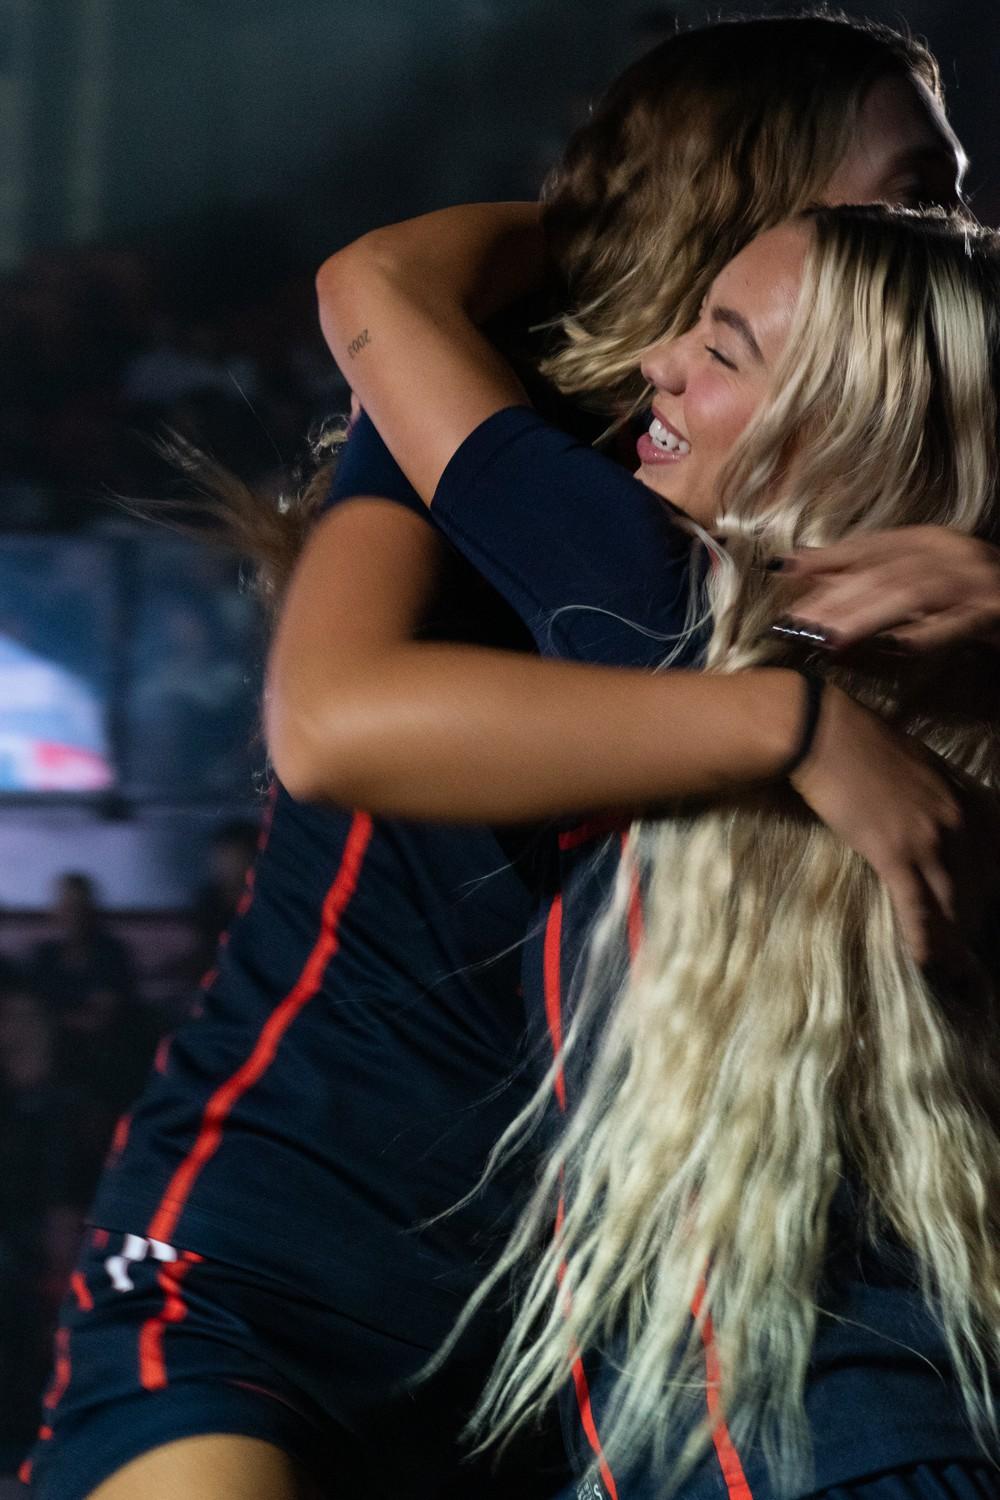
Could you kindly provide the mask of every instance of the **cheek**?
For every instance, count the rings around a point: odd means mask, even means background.
[[[694,450],[706,456],[710,453],[720,458],[724,457],[749,422],[757,403],[736,389],[724,375],[710,370],[689,385],[684,398],[684,406],[688,434]]]

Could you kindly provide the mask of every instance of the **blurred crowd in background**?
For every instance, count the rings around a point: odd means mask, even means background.
[[[15,1465],[37,1428],[39,1394],[46,1376],[59,1302],[75,1259],[86,1210],[117,1123],[135,1099],[162,1039],[174,1028],[212,962],[218,936],[234,915],[257,843],[258,827],[251,819],[220,823],[212,837],[208,861],[189,912],[168,916],[110,917],[101,910],[100,893],[87,875],[70,871],[57,878],[50,912],[7,926],[0,949],[0,1472]]]
[[[303,270],[261,286],[241,287],[238,270],[211,272],[202,236],[186,253],[176,247],[108,246],[38,250],[0,285],[0,494],[5,526],[77,528],[125,514],[118,500],[177,493],[179,477],[158,457],[152,440],[167,428],[182,432],[249,479],[268,486],[300,456],[308,430],[343,403],[344,388],[316,326],[312,277]],[[248,216],[241,229],[253,239],[262,229]]]

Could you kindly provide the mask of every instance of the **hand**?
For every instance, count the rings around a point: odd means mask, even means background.
[[[918,964],[951,959],[959,941],[955,923],[961,906],[956,875],[965,856],[962,806],[957,789],[937,768],[928,751],[892,728],[837,687],[826,685],[813,749],[789,779],[795,789],[816,815],[850,847],[866,859],[887,888],[904,937]]]
[[[887,643],[915,650],[928,650],[974,639],[1000,642],[1000,549],[968,535],[940,526],[914,526],[870,533],[818,549],[803,549],[779,560],[781,574],[806,585],[786,612],[794,623],[819,630],[832,648],[840,648],[877,635],[892,635]]]

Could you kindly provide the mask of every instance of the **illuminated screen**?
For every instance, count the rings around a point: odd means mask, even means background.
[[[0,796],[112,792],[134,801],[239,800],[251,797],[264,758],[258,725],[260,666],[263,648],[258,610],[239,582],[235,563],[207,545],[149,530],[83,538],[61,535],[5,537],[0,554]]]
[[[99,792],[113,785],[115,777],[108,727],[108,698],[113,661],[114,576],[110,552],[102,543],[63,538],[6,537],[0,556],[0,793]]]

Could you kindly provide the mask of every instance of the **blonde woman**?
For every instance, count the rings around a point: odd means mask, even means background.
[[[567,1122],[499,1274],[525,1273],[521,1311],[480,1409],[479,1432],[502,1436],[531,1420],[566,1381],[587,1382],[577,1355],[618,1341],[584,1414],[595,1469],[579,1492],[650,1496],[669,1492],[805,1494],[913,1466],[912,1493],[996,1493],[994,1391],[1000,1302],[995,903],[974,913],[975,955],[963,978],[929,983],[898,913],[862,858],[781,797],[635,826],[595,938],[570,1029],[548,971],[576,959],[549,920],[536,1002],[560,1047],[549,1078]],[[639,442],[640,479],[679,508],[715,561],[707,586],[712,622],[704,664],[761,692],[789,666],[788,583],[760,565],[772,555],[886,528],[942,524],[988,543],[996,541],[1000,258],[995,238],[964,222],[830,210],[761,236],[716,277],[693,328],[647,350],[640,373],[653,387],[653,423]],[[451,454],[459,404],[517,399],[456,302],[450,317],[428,289],[431,227],[409,229],[428,256],[410,268],[384,237],[328,267],[320,284],[324,329],[337,349],[358,320],[370,327],[370,350],[354,372],[356,388],[451,538],[524,608],[525,589],[504,571],[512,546],[500,527],[542,538],[529,506],[561,483],[561,499],[593,469],[524,410],[496,410]],[[993,828],[998,769],[991,656],[972,648],[956,661],[864,655],[848,665],[812,660],[825,685],[817,739],[791,777],[808,802],[845,687],[947,760]],[[704,749],[696,676],[665,713],[673,673],[645,685],[607,673],[604,691],[581,676],[578,710],[623,725],[617,773],[594,753],[592,804],[638,803],[656,791],[634,773],[653,730],[675,770],[677,793],[704,789],[679,771],[678,733]],[[562,919],[580,890],[593,909],[592,871],[577,860],[562,871]],[[860,825],[877,816],[860,773],[855,789]],[[552,774],[565,773],[573,751],[551,735]],[[552,678],[551,720],[573,740]],[[587,842],[566,830],[567,851]]]

